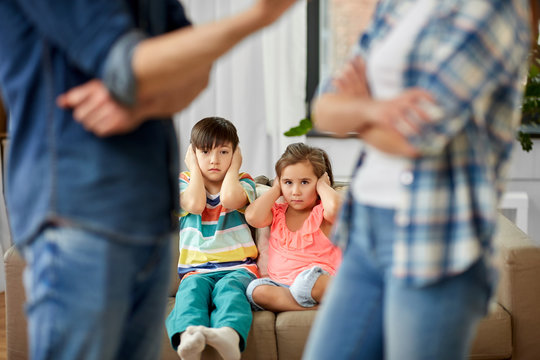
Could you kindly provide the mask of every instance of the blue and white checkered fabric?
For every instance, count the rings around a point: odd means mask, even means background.
[[[414,286],[426,285],[444,277],[463,272],[482,256],[490,254],[495,225],[497,204],[501,195],[518,124],[530,42],[529,0],[434,0],[434,12],[428,23],[420,32],[403,70],[405,87],[420,87],[429,91],[443,112],[433,122],[424,124],[419,134],[407,138],[421,152],[422,156],[410,160],[404,202],[396,211],[396,223],[399,227],[394,250],[394,275]],[[371,26],[360,38],[355,53],[365,57],[372,47],[381,41],[415,0],[382,0],[377,7]]]

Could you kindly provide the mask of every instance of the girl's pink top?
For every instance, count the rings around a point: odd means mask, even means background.
[[[293,232],[288,229],[285,215],[288,205],[275,203],[272,209],[273,217],[268,248],[268,274],[272,280],[285,284],[290,285],[301,271],[318,265],[333,276],[336,272],[342,257],[340,249],[334,245],[320,229],[323,219],[323,207],[320,203],[313,208],[312,212],[298,231]]]

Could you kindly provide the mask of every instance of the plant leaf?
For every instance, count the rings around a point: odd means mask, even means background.
[[[301,120],[300,119],[299,125],[296,126],[291,128],[285,132],[284,131],[284,135],[289,137],[305,135],[307,133],[312,129],[312,123],[310,118],[305,118]]]
[[[533,144],[529,134],[519,131],[517,135],[517,139],[520,143],[522,147],[523,150],[527,152],[530,152],[532,149]]]

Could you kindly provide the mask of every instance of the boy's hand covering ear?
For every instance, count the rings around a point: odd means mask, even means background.
[[[190,144],[187,150],[184,161],[189,171],[193,173],[194,169],[198,168],[198,162],[195,151],[192,144]]]
[[[243,160],[240,148],[238,145],[235,151],[234,150],[233,157],[231,163],[230,169],[233,169],[237,174],[239,171]]]

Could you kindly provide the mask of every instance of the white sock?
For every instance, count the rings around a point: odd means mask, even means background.
[[[240,341],[240,337],[238,333],[233,328],[229,327],[223,327],[221,328],[205,328],[202,330],[205,335],[207,344],[215,348],[224,360],[240,360],[241,356],[239,345]]]
[[[182,360],[200,360],[202,351],[205,349],[206,343],[205,336],[202,331],[203,326],[189,326],[181,335],[180,344],[177,350],[178,354]]]

